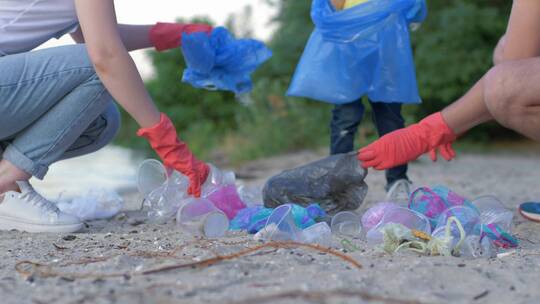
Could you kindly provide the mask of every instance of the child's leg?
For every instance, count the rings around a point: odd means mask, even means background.
[[[383,136],[393,131],[400,129],[404,127],[404,120],[401,114],[402,103],[392,103],[370,102],[373,111],[372,115],[373,121],[377,129],[379,136]],[[407,171],[408,167],[405,163],[404,165],[397,166],[386,170],[387,188],[397,181],[403,179],[408,180]]]
[[[17,55],[12,55],[0,58],[0,68],[4,72],[0,74],[0,108],[3,119],[0,120],[0,140],[9,143],[2,155],[0,163],[0,194],[14,187],[15,181],[28,179],[32,175],[39,178],[43,178],[50,164],[61,159],[64,155],[81,137],[89,127],[112,104],[112,99],[96,75],[83,44],[51,49]]]
[[[353,151],[354,147],[354,140],[360,123],[363,117],[364,111],[364,107],[361,100],[350,103],[341,105],[336,105],[332,112],[331,129],[331,154],[347,153]]]

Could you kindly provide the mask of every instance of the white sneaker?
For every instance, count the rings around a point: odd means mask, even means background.
[[[0,230],[15,230],[33,232],[71,233],[79,230],[83,227],[83,223],[77,217],[63,213],[51,202],[46,199],[36,192],[28,182],[16,182],[22,192],[10,191],[5,193],[3,201],[0,204]]]
[[[393,202],[399,204],[407,204],[411,193],[410,188],[411,182],[405,179],[399,179],[392,184],[387,193],[386,198],[388,202]]]

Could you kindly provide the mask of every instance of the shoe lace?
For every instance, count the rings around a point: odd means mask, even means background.
[[[54,214],[58,215],[59,211],[59,210],[56,205],[55,205],[46,199],[38,193],[37,192],[32,190],[33,191],[28,191],[24,193],[20,194],[20,198],[24,200],[32,205],[37,207],[49,214]]]

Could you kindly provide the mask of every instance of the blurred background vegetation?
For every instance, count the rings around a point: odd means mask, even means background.
[[[313,27],[310,17],[310,0],[267,0],[268,4],[277,6],[277,15],[272,19],[276,26],[276,31],[268,43],[274,54],[273,58],[262,66],[254,75],[254,90],[250,95],[237,98],[233,93],[198,90],[180,82],[185,64],[180,50],[161,53],[150,52],[156,72],[154,78],[147,82],[147,87],[162,111],[172,118],[182,139],[186,140],[195,153],[205,160],[232,163],[298,150],[328,147],[329,139],[329,120],[332,107],[324,103],[285,96],[289,82]],[[412,36],[420,92],[423,99],[423,105],[403,107],[406,119],[410,123],[444,107],[458,98],[491,67],[493,49],[504,32],[512,1],[500,0],[428,0],[429,12],[428,19]],[[483,142],[519,138],[517,135],[495,124],[487,124],[471,131],[465,139],[471,142]],[[135,137],[136,124],[124,114],[124,125],[118,140],[120,144],[147,151],[149,147],[146,142]],[[231,18],[226,26],[239,37],[251,36],[251,11],[248,6],[244,12]],[[359,145],[365,145],[376,137],[370,118],[366,117],[359,133]]]

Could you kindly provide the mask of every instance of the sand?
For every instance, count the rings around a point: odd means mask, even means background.
[[[232,253],[261,244],[244,234],[232,234],[220,240],[195,239],[177,228],[173,222],[163,225],[144,223],[144,215],[139,210],[141,198],[136,194],[126,195],[126,210],[111,220],[89,222],[85,230],[75,234],[34,234],[15,232],[0,232],[0,303],[365,303],[537,303],[540,296],[540,225],[526,221],[516,214],[514,231],[521,241],[521,247],[499,258],[470,260],[450,257],[424,257],[413,254],[388,255],[369,247],[361,240],[351,240],[360,250],[345,253],[363,265],[361,270],[333,255],[302,248],[266,249],[250,255],[204,268],[185,268],[145,275],[136,274],[143,271],[169,265],[192,263],[216,256]],[[470,198],[486,194],[496,195],[513,211],[520,202],[540,199],[540,155],[499,153],[486,155],[462,154],[452,163],[441,162],[434,165],[424,158],[410,166],[410,176],[416,185],[445,185]],[[261,184],[268,177],[282,170],[319,158],[321,154],[305,152],[251,163],[239,169],[237,173],[251,184]],[[360,212],[384,198],[384,175],[380,172],[370,172],[367,181],[371,188]],[[43,273],[22,275],[15,270],[16,263],[26,260],[52,265],[50,268],[39,268]],[[334,237],[335,249],[343,251],[338,238]],[[104,277],[115,273],[119,277]],[[31,269],[26,265],[23,270]]]

